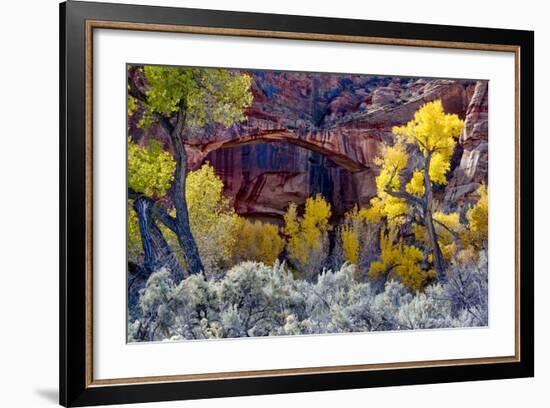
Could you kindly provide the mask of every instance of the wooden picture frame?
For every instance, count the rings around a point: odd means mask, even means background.
[[[534,376],[534,119],[534,32],[525,31],[311,17],[67,1],[60,5],[60,321],[60,403],[65,406],[78,406],[312,391],[526,377]],[[516,140],[515,167],[516,248],[515,261],[515,354],[508,356],[361,365],[349,365],[172,376],[132,377],[120,379],[98,380],[93,378],[93,281],[93,182],[92,175],[93,155],[92,84],[93,31],[102,28],[125,30],[324,41],[340,43],[372,44],[508,52],[515,53],[515,135]]]

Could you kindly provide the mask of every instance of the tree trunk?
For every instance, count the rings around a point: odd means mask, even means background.
[[[158,254],[159,264],[168,268],[169,269],[173,280],[175,284],[178,284],[184,277],[183,271],[174,252],[172,250],[166,241],[161,231],[154,220],[151,223],[151,235],[154,251]]]
[[[170,271],[173,279],[175,283],[179,283],[183,277],[183,273],[175,255],[169,246],[152,216],[152,207],[154,204],[151,200],[145,197],[138,197],[134,199],[134,209],[138,217],[141,238],[144,255],[144,268],[147,273],[146,279],[153,272],[163,267],[167,267]]]
[[[434,266],[436,270],[439,282],[447,282],[446,265],[438,242],[437,235],[435,230],[432,212],[433,196],[429,171],[432,153],[428,152],[425,160],[424,173],[425,197],[425,201],[423,210],[424,214],[425,225],[427,230],[430,243],[432,250]]]
[[[170,135],[174,151],[176,164],[175,178],[173,192],[173,200],[176,211],[176,224],[178,241],[183,251],[189,274],[197,274],[204,270],[197,246],[191,231],[188,210],[185,195],[186,188],[187,164],[187,156],[183,142],[182,136],[185,128],[185,113],[182,107],[178,113],[177,123]]]
[[[442,252],[438,243],[437,237],[434,226],[431,210],[428,209],[424,216],[425,218],[426,226],[430,243],[433,249],[433,259],[435,268],[437,273],[438,279],[442,283],[447,281],[446,267]]]
[[[158,119],[170,136],[174,150],[176,165],[176,172],[172,198],[176,210],[175,225],[167,226],[175,232],[183,252],[189,274],[193,274],[200,273],[204,269],[196,243],[191,232],[187,207],[185,196],[185,180],[187,173],[187,158],[183,142],[183,138],[186,122],[186,111],[183,100],[177,115],[176,125],[174,127],[168,118],[158,115]],[[130,81],[132,85],[129,91],[134,97],[142,101],[146,101],[146,95],[141,92],[135,85],[134,81]],[[166,225],[166,220],[160,220]]]
[[[151,203],[147,200],[141,197],[134,200],[134,204],[133,206],[138,218],[138,222],[140,231],[142,245],[144,257],[144,267],[147,272],[150,273],[156,270],[158,266],[158,258],[153,248],[153,241],[151,235],[151,226],[152,222],[151,215]]]

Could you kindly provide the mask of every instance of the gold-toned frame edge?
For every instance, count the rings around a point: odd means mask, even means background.
[[[288,376],[310,374],[350,372],[428,367],[455,366],[477,364],[511,363],[521,361],[520,350],[520,164],[519,156],[520,144],[520,46],[512,45],[473,43],[375,37],[242,29],[123,22],[102,20],[87,20],[85,28],[85,67],[86,130],[85,139],[86,170],[85,179],[86,215],[85,238],[85,265],[86,307],[85,384],[86,388],[118,385],[216,380],[261,377]],[[369,364],[294,368],[282,369],[203,373],[194,374],[100,379],[93,379],[93,33],[93,29],[115,29],[137,31],[162,32],[212,35],[321,41],[438,48],[490,51],[513,52],[515,57],[515,296],[515,354],[511,356],[489,357]]]

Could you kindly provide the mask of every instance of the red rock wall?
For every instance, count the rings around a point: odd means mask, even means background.
[[[455,113],[465,120],[465,128],[460,140],[459,157],[455,158],[448,185],[439,195],[445,208],[471,199],[479,183],[487,181],[487,82],[410,79],[402,80],[387,78],[365,77],[318,76],[298,74],[267,75],[255,78],[254,85],[255,102],[248,112],[248,121],[232,130],[231,137],[224,131],[208,143],[202,144],[196,156],[201,163],[205,154],[227,186],[226,193],[234,198],[237,212],[252,217],[281,217],[290,200],[302,205],[307,197],[317,192],[327,193],[314,180],[311,173],[320,170],[311,164],[312,156],[324,155],[328,158],[326,174],[331,191],[328,195],[338,217],[357,203],[365,207],[376,193],[375,180],[377,169],[374,163],[380,143],[392,141],[391,127],[408,122],[419,107],[427,101],[441,99],[447,112]],[[342,79],[350,81],[343,86]],[[245,144],[249,142],[266,144]]]
[[[459,204],[468,200],[474,200],[477,198],[475,193],[481,183],[487,185],[488,179],[488,164],[489,156],[488,133],[488,82],[477,82],[474,93],[470,101],[467,111],[463,131],[459,139],[459,143],[463,149],[459,165],[453,172],[446,190],[444,201],[447,203]]]
[[[247,216],[273,219],[280,218],[290,201],[303,203],[308,196],[320,192],[330,197],[337,215],[357,204],[365,206],[376,192],[374,181],[377,171],[374,159],[378,153],[380,144],[393,142],[392,127],[406,123],[413,117],[415,111],[427,101],[441,99],[445,110],[457,114],[466,121],[449,177],[449,185],[440,189],[438,196],[448,208],[471,199],[480,183],[487,181],[488,145],[487,119],[488,115],[487,82],[479,81],[380,77],[360,75],[318,74],[246,71],[253,76],[254,103],[247,111],[248,120],[228,129],[214,126],[207,129],[191,129],[187,147],[190,168],[196,168],[206,160],[210,161],[224,182],[227,194],[233,199],[238,212]],[[161,131],[153,130],[157,138],[165,138]],[[140,131],[134,129],[134,137],[139,137]]]

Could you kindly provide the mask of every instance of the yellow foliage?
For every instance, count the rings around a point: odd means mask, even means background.
[[[416,223],[412,223],[413,232],[414,234],[415,240],[421,243],[426,244],[428,241],[428,237],[426,229],[423,225]]]
[[[474,207],[468,210],[467,214],[467,218],[469,222],[470,226],[473,230],[478,231],[487,235],[488,231],[488,193],[486,187],[482,184],[478,189],[478,194],[481,196],[477,203]]]
[[[401,139],[407,143],[418,145],[422,153],[426,156],[429,152],[434,153],[438,152],[444,157],[451,157],[456,143],[455,139],[458,137],[463,127],[464,123],[456,114],[445,114],[441,100],[436,100],[425,104],[416,112],[413,119],[403,126],[393,128],[393,133],[401,137]]]
[[[464,228],[460,221],[459,213],[452,213],[434,212],[433,217],[435,230],[438,237],[438,243],[444,259],[448,262],[453,259],[457,251],[457,240]],[[414,223],[412,224],[415,240],[424,245],[429,247],[429,240],[427,231],[424,225]],[[433,255],[431,252],[428,260],[432,263]]]
[[[446,262],[450,262],[455,256],[457,252],[457,247],[455,241],[448,243],[440,243],[440,249],[443,256]]]
[[[365,278],[364,274],[367,272],[366,266],[368,261],[378,253],[378,239],[379,231],[381,226],[380,221],[382,216],[376,204],[368,208],[360,208],[356,205],[352,209],[345,213],[342,224],[338,228],[338,234],[344,260],[357,266],[356,271],[360,280]]]
[[[127,233],[128,237],[127,242],[128,259],[134,262],[138,261],[140,259],[142,251],[142,247],[141,236],[139,226],[138,217],[132,206],[132,201],[128,199],[127,210]]]
[[[464,228],[460,221],[459,213],[451,213],[435,212],[433,215],[435,226],[435,230],[438,237],[438,241],[444,258],[448,262],[453,258],[457,250],[457,242]]]
[[[359,260],[359,252],[360,248],[359,239],[356,232],[350,227],[344,226],[341,231],[342,247],[344,252],[344,256],[346,261],[354,264],[358,264]]]
[[[361,230],[366,226],[365,223],[364,212],[356,206],[345,214],[343,224],[340,228],[340,235],[342,243],[342,247],[344,254],[345,261],[358,265],[359,264],[359,260],[361,249]]]
[[[319,193],[313,198],[307,198],[305,205],[305,209],[301,227],[307,245],[313,248],[317,248],[320,243],[320,238],[322,234],[329,230],[329,226],[328,222],[331,215],[331,206]]]
[[[205,163],[202,167],[195,171],[189,172],[186,179],[186,197],[191,230],[198,247],[201,258],[207,269],[215,269],[227,265],[230,261],[235,243],[235,227],[238,217],[230,205],[228,198],[223,195],[223,182],[215,173],[213,168],[209,163]]]
[[[399,142],[392,146],[385,145],[382,147],[381,156],[374,160],[376,164],[381,167],[380,173],[376,178],[376,183],[378,191],[390,190],[394,191],[400,189],[400,183],[399,176],[401,172],[405,167],[407,165],[408,157],[404,143]]]
[[[448,229],[458,232],[461,228],[459,213],[445,213],[437,211],[433,213],[433,219],[444,226]]]
[[[407,203],[404,199],[398,198],[391,196],[387,196],[384,201],[385,202],[383,214],[387,217],[388,225],[392,226],[397,225],[403,224],[405,221],[405,217],[409,212],[409,208]]]
[[[151,139],[146,147],[134,143],[132,137],[127,137],[127,156],[128,186],[137,192],[143,193],[148,196],[153,197],[162,197],[170,187],[173,180],[176,164],[170,153],[164,150],[162,144],[155,139]]]
[[[422,106],[415,114],[413,119],[403,126],[393,128],[393,132],[398,138],[398,143],[408,143],[417,145],[426,158],[429,158],[429,174],[431,182],[442,184],[447,184],[446,174],[450,168],[450,161],[456,144],[456,140],[462,130],[464,123],[456,114],[445,114],[441,101],[437,101],[429,102]]]
[[[393,132],[402,140],[408,143],[416,144],[426,158],[430,154],[429,173],[431,181],[441,184],[447,184],[446,174],[450,167],[450,160],[455,148],[456,143],[455,139],[459,136],[464,124],[462,120],[455,114],[446,114],[443,110],[442,101],[438,100],[424,104],[415,114],[414,118],[405,125],[400,127],[394,127]]]
[[[376,180],[377,196],[371,200],[371,207],[365,211],[365,219],[376,220],[384,219],[392,232],[381,236],[381,259],[371,264],[369,274],[373,276],[391,272],[400,277],[405,284],[414,289],[420,289],[429,278],[436,275],[433,270],[424,271],[419,264],[424,258],[423,252],[415,246],[405,245],[402,241],[396,239],[396,227],[401,227],[408,222],[412,222],[412,227],[416,241],[423,247],[432,249],[427,254],[430,263],[436,246],[429,239],[425,225],[429,220],[417,219],[425,214],[427,209],[435,208],[431,192],[433,183],[446,184],[451,158],[464,123],[456,114],[445,114],[441,100],[425,103],[416,113],[411,121],[403,126],[395,126],[392,130],[397,139],[393,146],[384,146],[376,163],[380,168],[380,172]],[[457,253],[457,238],[462,230],[458,214],[434,213],[433,218],[439,247],[443,255],[448,260]],[[411,145],[417,148],[423,157],[423,162],[416,166],[410,179],[402,189],[403,170],[407,167]],[[424,178],[427,169],[428,181]],[[427,217],[433,217],[428,212]]]
[[[429,174],[431,182],[432,182],[444,185],[447,184],[447,180],[446,175],[450,168],[450,163],[452,152],[448,155],[439,152],[435,152],[432,156],[430,161]]]
[[[215,174],[214,169],[209,163],[206,163],[197,170],[189,172],[186,179],[186,200],[190,216],[191,230],[198,231],[202,228],[208,229],[210,225],[216,222],[220,213],[229,209],[229,202],[227,198],[223,196],[223,181]]]
[[[383,192],[379,192],[377,197],[371,199],[369,208],[362,208],[359,212],[361,216],[367,223],[375,222],[379,222],[385,217],[388,225],[393,226],[402,225],[405,221],[405,217],[409,212],[409,207],[407,203],[404,199],[395,197]]]
[[[300,231],[300,224],[297,217],[297,207],[295,203],[290,203],[289,207],[283,217],[285,222],[285,234],[291,237],[298,235]]]
[[[287,237],[287,245],[289,253],[297,262],[302,264],[306,263],[309,257],[309,251],[308,253],[304,240],[302,239],[301,224],[299,219],[298,221],[297,211],[297,207],[295,203],[291,203],[284,216],[285,225],[284,232]]]
[[[279,234],[279,228],[275,225],[258,221],[251,222],[237,215],[231,206],[228,198],[223,195],[223,182],[215,173],[213,168],[208,162],[195,171],[189,172],[186,179],[186,197],[192,234],[197,244],[201,258],[207,271],[215,271],[229,267],[236,263],[246,260],[252,260],[272,264],[280,254],[284,246],[284,240]],[[184,265],[184,258],[174,233],[166,228],[161,227],[167,240],[176,253],[180,262]],[[175,210],[171,209],[171,215],[175,215]]]
[[[128,91],[127,104],[127,114],[129,118],[131,116],[137,111],[138,107],[137,100],[133,97],[131,96],[129,92]],[[130,88],[130,86],[127,87]]]
[[[233,250],[233,263],[236,264],[243,261],[257,261],[270,265],[277,259],[284,247],[284,242],[282,238],[279,234],[279,229],[276,225],[259,221],[251,222],[241,217],[237,217],[235,228],[235,244]]]
[[[302,267],[305,267],[310,261],[314,250],[320,249],[327,232],[330,230],[329,219],[331,215],[331,205],[319,194],[314,197],[310,197],[306,200],[304,213],[302,218],[298,219],[296,204],[291,203],[284,216],[285,225],[284,232],[287,237],[287,245],[290,257]]]
[[[359,211],[360,215],[365,221],[369,223],[373,223],[380,222],[383,216],[383,204],[382,200],[378,197],[374,197],[370,202],[371,206],[368,208],[361,208]]]
[[[379,218],[386,217],[390,226],[402,225],[410,213],[409,203],[403,198],[397,197],[389,193],[400,191],[401,186],[401,174],[408,162],[407,144],[415,144],[423,154],[425,159],[424,165],[429,167],[428,172],[431,183],[447,184],[446,174],[450,167],[450,160],[453,153],[457,138],[463,126],[463,121],[459,119],[457,115],[445,114],[440,100],[425,104],[417,111],[413,119],[403,126],[392,128],[397,140],[393,146],[382,146],[381,156],[376,159],[376,163],[380,168],[380,172],[376,179],[377,197],[371,201],[372,211],[368,214],[373,220],[376,214]],[[425,191],[424,169],[420,168],[414,171],[412,177],[405,186],[405,192],[423,198]]]
[[[485,246],[488,239],[488,195],[487,188],[482,184],[477,191],[480,197],[477,203],[467,211],[466,216],[469,226],[468,230],[463,235],[463,240],[466,244],[470,244],[479,249],[483,248]]]
[[[423,170],[416,170],[411,178],[409,182],[406,186],[406,191],[411,194],[418,196],[423,196],[425,192],[424,175]]]
[[[401,279],[404,284],[414,290],[420,290],[429,278],[436,276],[434,270],[424,271],[421,267],[420,263],[424,258],[424,254],[420,249],[414,246],[404,244],[402,239],[397,240],[397,231],[394,229],[387,233],[381,232],[380,239],[380,246],[381,252],[379,260],[371,263],[368,275],[372,278],[376,278],[383,274],[394,274]]]
[[[377,197],[371,198],[370,207],[366,209],[361,209],[361,213],[366,222],[378,222],[385,217],[389,226],[395,226],[403,224],[406,220],[405,216],[409,213],[409,207],[406,201],[403,199],[395,197],[383,192],[379,192]]]

